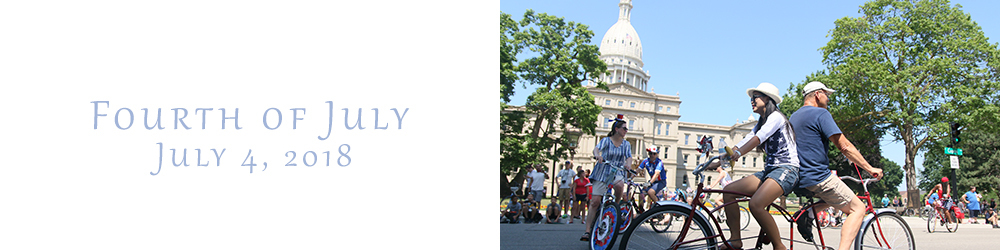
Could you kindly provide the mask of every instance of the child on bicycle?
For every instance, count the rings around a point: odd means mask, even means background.
[[[764,170],[743,178],[727,185],[724,190],[750,194],[749,209],[767,236],[775,250],[783,250],[787,247],[782,243],[779,230],[773,218],[766,209],[776,198],[789,194],[798,179],[798,160],[794,134],[786,116],[776,107],[782,101],[777,87],[769,83],[762,83],[756,87],[747,90],[753,112],[760,115],[758,122],[748,135],[739,142],[733,149],[733,155],[725,155],[722,159],[738,158],[754,149],[767,155],[767,160]],[[738,206],[726,206],[725,210],[728,228],[740,228],[740,215]],[[741,230],[730,230],[730,243],[733,247],[742,248]],[[723,201],[727,203],[735,200],[739,196],[731,194],[723,194]],[[713,162],[706,168],[715,170],[721,162]]]
[[[598,162],[595,166],[591,176],[593,179],[591,196],[585,224],[585,231],[579,240],[587,242],[590,238],[590,229],[593,225],[597,216],[597,210],[600,206],[609,184],[613,184],[615,197],[622,197],[625,170],[621,169],[616,169],[632,165],[631,147],[629,142],[624,138],[628,130],[627,125],[622,114],[618,114],[610,131],[607,137],[603,138],[595,147],[593,153]],[[601,164],[606,161],[609,163]]]

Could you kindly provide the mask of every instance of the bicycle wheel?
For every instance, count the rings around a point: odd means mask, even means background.
[[[618,219],[618,215],[620,211],[616,203],[612,201],[607,201],[602,204],[601,208],[598,212],[596,220],[591,230],[591,234],[590,245],[592,250],[602,250],[607,249],[614,244],[617,234],[616,228]]]
[[[620,220],[618,221],[617,232],[620,236],[627,228],[631,222],[635,214],[634,208],[630,202],[624,201],[620,201],[618,205],[620,209],[620,213],[619,216]]]
[[[940,219],[936,214],[936,213],[931,212],[926,218],[927,222],[927,227],[928,233],[934,233],[937,225],[939,223]]]
[[[685,229],[688,231],[684,234],[684,244],[680,244],[677,249],[714,249],[717,244],[717,238],[703,239],[715,234],[707,221],[703,218],[699,216],[693,218],[687,217],[692,210],[678,205],[666,205],[653,208],[644,213],[639,215],[636,219],[637,223],[633,223],[634,226],[630,226],[622,236],[622,241],[619,245],[619,250],[632,249],[668,249],[676,243],[677,239],[681,237],[681,231]],[[673,221],[674,225],[661,231],[654,228],[650,222],[656,218],[664,218],[668,223]],[[687,228],[681,227],[686,219],[691,219],[690,227]],[[681,218],[680,222],[665,219],[668,217]],[[697,239],[703,240],[693,241]]]
[[[910,228],[902,217],[894,213],[889,212],[877,214],[876,217],[863,226],[855,240],[855,249],[898,249],[911,250],[915,249],[914,237]]]
[[[741,230],[745,230],[748,226],[749,225],[751,216],[748,208],[743,206],[740,206],[740,220]]]
[[[643,221],[643,223],[648,223],[651,228],[656,232],[660,233],[664,232],[672,226],[672,218],[663,214],[657,216]]]
[[[950,221],[949,223],[947,219],[945,219],[945,226],[949,232],[956,232],[959,226],[958,219],[953,211],[948,211],[950,212],[946,212],[951,219],[951,223]]]

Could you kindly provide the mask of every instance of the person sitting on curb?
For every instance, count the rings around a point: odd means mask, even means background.
[[[521,203],[518,200],[518,196],[513,195],[507,205],[507,211],[504,212],[504,216],[508,219],[508,223],[514,224],[518,223],[518,218],[520,214],[522,207]]]
[[[532,193],[529,193],[523,202],[522,207],[522,213],[525,219],[525,223],[536,223],[541,222],[542,216],[539,210],[539,204],[536,202]]]
[[[548,206],[546,210],[546,223],[552,224],[557,223],[559,223],[560,213],[562,209],[556,197],[551,198],[551,202]]]
[[[984,216],[989,224],[994,228],[1000,228],[1000,224],[999,226],[997,222],[998,217],[996,212],[994,210],[990,209],[986,209],[986,211],[984,214]]]

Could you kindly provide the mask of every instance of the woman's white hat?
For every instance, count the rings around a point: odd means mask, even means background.
[[[751,88],[747,90],[748,96],[753,97],[753,92],[757,91],[763,93],[769,97],[777,103],[775,104],[779,104],[783,101],[779,93],[778,88],[770,83],[764,82],[759,84],[756,88]]]

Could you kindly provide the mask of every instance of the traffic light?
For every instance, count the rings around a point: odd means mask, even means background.
[[[955,122],[950,122],[951,132],[951,143],[953,147],[958,145],[960,141],[960,135],[961,131],[959,130],[960,124]]]

